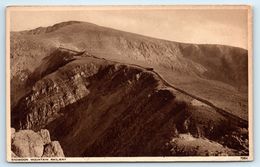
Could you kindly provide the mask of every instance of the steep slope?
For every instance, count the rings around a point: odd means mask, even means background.
[[[158,75],[150,69],[128,64],[119,63],[98,58],[85,54],[77,54],[58,49],[45,58],[39,66],[41,71],[36,68],[35,72],[42,76],[37,78],[26,95],[22,97],[12,111],[12,126],[18,129],[30,129],[37,131],[43,128],[47,128],[54,140],[59,140],[66,156],[139,156],[202,155],[248,155],[248,136],[246,127],[233,121],[230,117],[224,116],[210,106],[166,85]],[[69,55],[71,61],[67,63],[61,63],[64,57],[59,55]],[[60,64],[59,68],[54,69],[52,64]]]
[[[84,22],[71,21],[57,24],[46,28],[41,27],[33,30],[11,33],[11,62],[12,89],[15,93],[22,88],[29,75],[40,65],[42,59],[50,54],[56,47],[63,46],[85,50],[88,54],[103,58],[151,67],[159,73],[169,82],[182,89],[204,99],[208,99],[212,103],[246,120],[248,119],[247,82],[248,84],[247,50],[230,46],[187,44],[156,39],[135,34],[116,30]],[[17,102],[16,97],[13,97],[13,102]],[[18,92],[17,94],[24,95],[24,92]]]
[[[247,78],[246,70],[247,52],[246,50],[230,46],[216,45],[206,45],[186,44],[156,39],[139,35],[116,30],[99,26],[89,23],[73,21],[56,24],[45,28],[38,28],[33,30],[20,32],[21,34],[32,35],[49,39],[57,44],[69,44],[76,47],[85,49],[96,55],[100,54],[115,57],[117,56],[127,58],[144,61],[148,63],[160,65],[164,67],[171,68],[178,71],[190,73],[194,73],[201,76],[206,70],[208,77],[210,76],[217,80],[238,85],[245,85],[248,83],[242,79],[242,81],[238,78]],[[230,73],[222,73],[224,69]],[[188,61],[192,59],[192,63]]]

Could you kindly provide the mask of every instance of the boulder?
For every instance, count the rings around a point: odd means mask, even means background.
[[[11,138],[12,140],[16,131],[14,128],[11,128]]]
[[[16,156],[11,150],[11,157],[13,158],[17,158],[17,154]]]
[[[38,133],[42,138],[44,145],[47,144],[49,144],[51,141],[50,134],[48,130],[46,129],[40,129],[42,130],[38,131]]]
[[[58,141],[52,141],[52,142],[46,145],[45,144],[44,150],[43,157],[64,157],[64,154],[60,144]]]
[[[44,143],[41,136],[33,131],[31,130],[21,130],[17,132],[16,132],[13,138],[12,143],[12,149],[13,153],[19,157],[40,157],[43,155]]]

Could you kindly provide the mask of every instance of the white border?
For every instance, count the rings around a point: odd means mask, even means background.
[[[169,162],[176,161],[174,162],[197,161],[253,161],[253,60],[252,43],[253,39],[252,28],[252,7],[248,5],[173,5],[150,5],[128,6],[121,5],[117,6],[75,6],[68,6],[11,6],[6,8],[6,129],[7,137],[6,141],[7,147],[7,161],[10,162]],[[248,84],[249,118],[248,117],[249,125],[249,156],[203,156],[169,157],[80,157],[52,158],[15,158],[11,159],[11,145],[10,104],[10,12],[15,11],[47,11],[65,11],[69,10],[73,11],[84,10],[123,10],[143,10],[166,9],[175,9],[185,10],[198,9],[202,10],[215,9],[248,9]]]

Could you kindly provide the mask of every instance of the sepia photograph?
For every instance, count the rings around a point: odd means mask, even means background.
[[[252,86],[252,7],[247,5],[156,5],[154,6],[10,6],[6,8],[6,105],[7,161],[12,162],[148,162],[195,161],[253,161],[253,99]]]

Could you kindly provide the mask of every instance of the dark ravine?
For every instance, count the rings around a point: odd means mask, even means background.
[[[12,111],[12,126],[18,129],[31,129],[35,131],[46,127],[50,132],[52,137],[60,142],[66,156],[72,157],[79,156],[167,156],[194,155],[248,155],[248,137],[247,126],[241,118],[227,114],[210,103],[173,86],[165,80],[151,68],[102,59],[85,53],[73,52],[57,49],[52,56],[43,60],[44,66],[39,70],[34,70],[35,81],[31,89],[19,101]],[[64,59],[63,54],[69,55],[71,61],[63,63]],[[199,100],[199,105],[192,104],[193,100]],[[195,139],[191,144],[189,138]],[[184,148],[182,142],[187,142]],[[54,66],[57,61],[60,65]],[[211,148],[205,148],[208,144]]]

